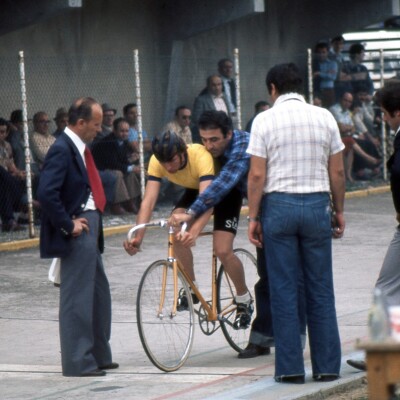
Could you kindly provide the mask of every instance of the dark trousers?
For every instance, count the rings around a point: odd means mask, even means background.
[[[0,166],[0,215],[3,225],[7,223],[14,218],[13,215],[14,211],[18,211],[21,205],[21,199],[23,195],[24,191],[25,182],[16,178],[9,173],[6,169]]]
[[[83,232],[80,236],[71,239],[72,243],[71,251],[68,256],[61,259],[60,309],[59,314],[62,363],[63,376],[77,376],[113,362],[109,343],[111,331],[111,300],[109,284],[105,272],[98,246],[98,240],[100,221],[100,214],[96,211],[87,211],[79,216],[88,219],[89,227],[89,233]]]

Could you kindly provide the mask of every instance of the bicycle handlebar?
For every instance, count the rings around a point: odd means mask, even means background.
[[[140,229],[142,229],[148,227],[164,227],[168,225],[168,220],[166,219],[161,219],[157,221],[151,221],[147,223],[144,223],[133,226],[129,231],[127,235],[128,240],[131,240],[132,238],[133,233]],[[182,224],[181,233],[182,235],[186,230],[187,226],[186,222]]]

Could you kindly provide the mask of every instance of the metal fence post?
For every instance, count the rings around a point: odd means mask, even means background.
[[[235,79],[236,99],[237,105],[236,103],[237,122],[237,126],[240,131],[242,128],[241,106],[240,85],[240,79],[239,58],[239,49],[235,47],[234,52],[234,61]]]
[[[143,200],[145,189],[145,178],[144,157],[143,144],[142,123],[141,100],[141,90],[139,68],[139,53],[138,49],[134,49],[134,61],[135,83],[135,90],[136,100],[138,115],[138,129],[139,151],[140,172],[141,190],[141,196]]]
[[[25,77],[25,73],[24,52],[20,50],[19,55],[19,64],[20,78],[21,96],[22,106],[24,134],[24,146],[26,169],[26,179],[27,193],[28,203],[29,233],[29,237],[31,238],[35,237],[34,221],[33,210],[32,186],[31,165],[29,142],[27,107],[26,84]]]

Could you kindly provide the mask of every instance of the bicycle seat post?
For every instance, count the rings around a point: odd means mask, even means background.
[[[177,307],[178,291],[179,291],[178,284],[178,270],[177,261],[175,257],[174,250],[174,230],[172,226],[169,226],[168,233],[168,261],[172,264],[173,268],[173,273],[174,291],[174,295],[173,314],[177,313],[176,312]]]

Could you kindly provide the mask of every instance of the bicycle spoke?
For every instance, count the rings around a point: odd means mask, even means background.
[[[222,331],[226,339],[232,348],[239,352],[247,346],[250,333],[251,325],[245,329],[238,329],[234,326],[234,322],[236,314],[236,306],[234,302],[235,289],[232,282],[221,265],[218,274],[217,284],[218,286],[218,298],[217,307]],[[242,249],[235,249],[234,251],[235,255],[239,258],[243,265],[246,276],[246,283],[254,299],[254,286],[258,279],[256,264],[256,260],[252,254],[246,250]],[[252,318],[255,317],[254,312]]]
[[[139,333],[142,344],[146,353],[153,364],[160,369],[168,372],[176,370],[181,367],[189,355],[192,344],[194,328],[193,307],[191,299],[188,302],[188,310],[182,311],[177,311],[173,316],[174,289],[172,268],[166,260],[153,263],[144,274],[139,287],[137,298],[137,316]],[[161,316],[159,312],[161,295],[163,286],[163,275],[167,271],[163,305],[161,312]],[[178,289],[183,288],[188,292],[186,283],[179,273],[178,275]]]

